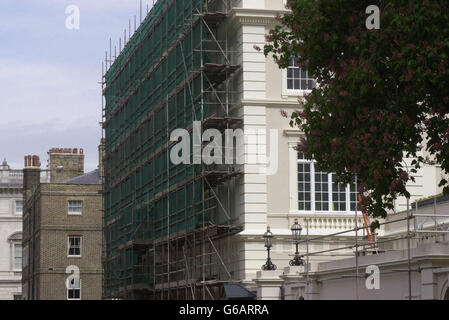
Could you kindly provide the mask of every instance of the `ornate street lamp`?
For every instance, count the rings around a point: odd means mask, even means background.
[[[298,248],[302,229],[301,225],[298,223],[298,219],[296,218],[294,223],[291,228],[293,241],[294,242],[296,246],[296,250],[294,258],[289,262],[290,266],[300,266],[304,265],[304,261],[300,257]]]
[[[272,246],[272,241],[273,235],[271,231],[269,226],[267,226],[267,230],[264,234],[263,236],[265,241],[265,246],[267,249],[267,258],[266,263],[262,266],[262,270],[276,270],[277,266],[271,262],[270,253],[270,249]]]

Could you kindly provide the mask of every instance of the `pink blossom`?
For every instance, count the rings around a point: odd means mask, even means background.
[[[350,95],[350,93],[349,92],[345,90],[341,90],[339,94],[341,95],[339,96],[345,97]]]

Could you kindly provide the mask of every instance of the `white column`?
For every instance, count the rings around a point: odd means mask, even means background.
[[[437,288],[437,284],[433,271],[431,262],[430,264],[422,265],[421,266],[421,267],[425,267],[421,270],[421,299],[424,300],[429,300],[438,299]]]
[[[305,281],[305,277],[302,275],[304,271],[304,266],[292,266],[284,268],[284,274],[280,276],[284,281],[285,300],[298,300],[300,296],[305,297],[305,288],[306,286]]]

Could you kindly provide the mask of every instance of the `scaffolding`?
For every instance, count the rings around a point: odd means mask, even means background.
[[[359,297],[359,281],[365,278],[365,274],[359,272],[359,263],[358,259],[360,255],[378,254],[383,251],[380,245],[402,240],[407,240],[407,269],[403,270],[394,270],[397,272],[408,272],[408,299],[412,300],[412,272],[417,271],[412,269],[411,245],[411,241],[415,240],[417,244],[425,239],[449,235],[449,214],[436,214],[436,197],[435,195],[434,210],[434,214],[419,214],[418,201],[414,202],[410,209],[409,198],[407,198],[407,208],[405,217],[382,222],[378,225],[381,226],[406,222],[406,230],[399,235],[379,238],[378,234],[369,232],[370,226],[367,222],[364,211],[362,213],[364,224],[358,227],[357,222],[359,219],[357,209],[355,212],[355,224],[354,228],[319,236],[309,236],[309,222],[310,218],[304,218],[304,222],[306,226],[306,238],[298,242],[298,244],[305,244],[306,250],[305,254],[299,256],[306,259],[304,281],[297,281],[305,284],[305,292],[307,299],[310,299],[310,257],[315,256],[321,256],[331,253],[341,251],[353,250],[353,254],[339,254],[342,256],[353,256],[355,261],[355,275],[341,276],[334,278],[328,278],[325,280],[340,279],[344,277],[350,277],[355,279],[355,296],[358,301]],[[335,236],[340,236],[349,233],[354,233],[354,240],[350,244],[330,249],[314,251],[310,252],[310,248],[311,243],[330,243]],[[438,218],[445,218],[447,219],[439,222]],[[359,230],[363,232],[362,236],[359,235]],[[411,211],[415,208],[415,212]],[[360,242],[359,237],[362,238]]]
[[[233,195],[232,190],[236,180],[241,175],[241,167],[231,164],[205,165],[201,155],[196,159],[193,150],[203,150],[202,137],[195,137],[194,122],[200,123],[200,134],[213,127],[221,132],[227,129],[242,127],[242,120],[232,114],[233,98],[232,81],[240,66],[232,63],[234,59],[229,46],[227,20],[233,2],[228,0],[158,0],[124,47],[112,64],[112,45],[106,59],[106,71],[103,77],[103,94],[105,101],[103,112],[103,126],[105,133],[104,235],[105,239],[104,268],[104,298],[135,299],[218,299],[224,296],[222,283],[233,281],[234,272],[230,257],[231,236],[242,230],[232,212]],[[179,128],[187,130],[193,143],[190,147],[190,160],[188,164],[175,165],[170,160],[170,152],[176,142],[170,141],[170,133]]]

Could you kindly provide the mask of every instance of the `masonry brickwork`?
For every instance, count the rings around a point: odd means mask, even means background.
[[[66,280],[70,274],[66,272],[67,267],[74,265],[80,269],[81,289],[81,300],[101,299],[102,293],[102,268],[101,264],[102,244],[102,203],[101,184],[42,183],[34,186],[34,172],[40,168],[24,168],[24,185],[28,186],[24,193],[23,236],[24,255],[26,255],[24,260],[22,281],[24,298],[32,300],[67,300]],[[68,236],[81,236],[81,257],[68,257]],[[67,163],[71,164],[69,172],[58,172],[58,180],[72,178],[80,173],[72,168],[80,168],[78,161],[80,155],[74,155],[75,160],[63,163],[64,168],[68,168]],[[68,215],[68,201],[82,201],[82,215]]]

